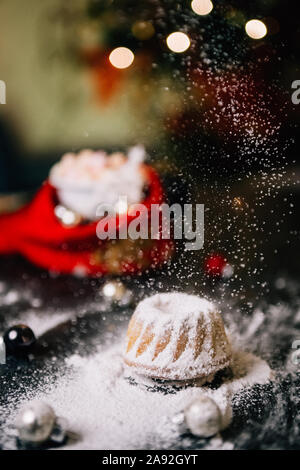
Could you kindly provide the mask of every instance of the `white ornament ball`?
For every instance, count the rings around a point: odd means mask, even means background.
[[[185,417],[185,422],[190,432],[196,436],[201,437],[207,438],[212,436],[218,433],[222,428],[222,417],[221,412],[218,406],[214,400],[204,395],[198,397],[187,406],[184,411]]]
[[[30,403],[20,411],[16,419],[16,427],[20,441],[27,443],[38,444],[45,442],[49,439],[54,428],[56,419],[56,416],[52,408],[47,404],[41,401],[34,401]]]

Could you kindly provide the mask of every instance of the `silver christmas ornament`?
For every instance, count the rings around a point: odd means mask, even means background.
[[[198,397],[187,406],[184,411],[185,423],[190,432],[196,436],[201,437],[207,438],[212,436],[218,433],[222,428],[222,417],[221,412],[218,406],[214,400],[207,396],[203,395]]]
[[[132,292],[128,289],[125,286],[120,280],[111,280],[105,282],[101,288],[101,293],[105,300],[110,303],[114,303],[120,306],[124,307],[130,305],[133,299]]]
[[[54,212],[56,217],[64,227],[71,228],[76,226],[79,225],[82,220],[82,217],[77,213],[69,209],[62,205],[57,205],[54,210]]]
[[[16,419],[16,426],[18,437],[21,442],[33,444],[41,444],[49,439],[54,428],[56,420],[55,414],[52,408],[47,404],[41,401],[33,401],[20,411]]]

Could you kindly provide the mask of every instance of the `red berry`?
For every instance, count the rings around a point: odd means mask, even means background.
[[[223,272],[223,270],[227,262],[226,258],[223,255],[215,253],[209,256],[205,261],[205,269],[206,273],[212,276],[221,276]]]

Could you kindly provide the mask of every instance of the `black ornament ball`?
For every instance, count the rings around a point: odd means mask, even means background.
[[[3,338],[6,348],[7,354],[14,355],[25,355],[30,353],[36,341],[35,335],[31,329],[27,326],[22,324],[18,324],[9,328],[5,333]]]

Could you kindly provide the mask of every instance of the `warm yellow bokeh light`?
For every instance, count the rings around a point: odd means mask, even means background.
[[[125,214],[128,210],[128,206],[127,201],[120,198],[118,202],[115,204],[114,208],[116,213],[121,214]]]
[[[255,19],[248,21],[245,26],[245,28],[247,35],[253,39],[260,39],[264,37],[267,33],[267,29],[266,25],[260,20]]]
[[[193,0],[191,4],[191,7],[194,12],[199,15],[206,15],[210,13],[212,11],[213,7],[213,3],[209,0]]]
[[[181,32],[175,32],[173,33],[172,33],[168,36],[166,41],[168,46],[170,50],[177,53],[181,53],[185,51],[189,48],[190,44],[190,40],[188,36],[185,33]]]
[[[134,56],[133,52],[129,49],[125,47],[119,47],[115,49],[114,49],[109,56],[109,60],[113,66],[119,69],[123,69],[128,67],[132,64],[134,60]]]

